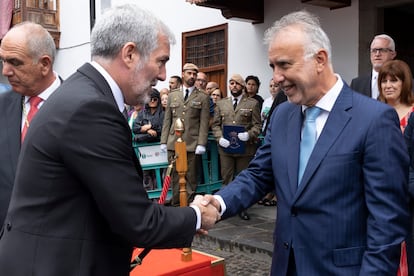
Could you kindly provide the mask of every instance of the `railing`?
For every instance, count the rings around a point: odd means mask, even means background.
[[[160,143],[142,143],[138,144],[134,142],[133,145],[135,152],[141,164],[143,170],[154,170],[156,178],[156,188],[152,190],[147,191],[149,198],[159,198],[162,190],[163,180],[163,171],[168,167],[167,153],[160,152]],[[204,183],[198,183],[197,188],[197,193],[212,193],[217,190],[219,190],[222,184],[222,180],[220,176],[219,157],[217,145],[215,138],[211,134],[208,138],[207,152],[202,155],[202,161],[203,175]],[[171,187],[168,194],[169,198],[172,194]]]

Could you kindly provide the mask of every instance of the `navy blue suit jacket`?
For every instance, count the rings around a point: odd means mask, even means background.
[[[222,218],[234,215],[253,204],[275,187],[278,202],[273,254],[272,275],[287,275],[290,250],[294,251],[298,275],[396,275],[400,256],[400,244],[406,237],[410,220],[408,211],[407,176],[409,159],[400,129],[398,117],[394,109],[387,105],[353,92],[348,86],[344,84],[316,144],[304,173],[300,186],[297,185],[298,177],[299,149],[302,121],[301,107],[290,103],[284,103],[275,108],[263,145],[259,150],[247,169],[240,173],[234,181],[217,193],[223,197],[227,208]]]

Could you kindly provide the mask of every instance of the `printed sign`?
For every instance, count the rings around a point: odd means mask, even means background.
[[[143,146],[138,148],[139,154],[139,160],[142,166],[155,165],[164,165],[164,164],[168,165],[168,161],[167,152],[161,152],[160,147],[160,145],[152,145],[150,146]]]

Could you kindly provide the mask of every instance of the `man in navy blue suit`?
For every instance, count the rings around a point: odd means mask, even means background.
[[[288,102],[280,104],[272,114],[263,144],[247,169],[243,171],[229,184],[213,196],[205,195],[204,204],[211,203],[220,211],[223,219],[232,216],[254,204],[268,192],[275,188],[278,204],[271,275],[396,275],[400,260],[401,244],[405,241],[410,220],[408,208],[407,177],[409,159],[399,127],[398,116],[393,108],[355,92],[332,70],[330,41],[315,16],[304,10],[286,15],[276,22],[265,34],[265,40],[268,44],[268,56],[274,79],[281,86],[288,98]],[[316,143],[311,153],[302,177],[298,176],[301,151],[301,140],[304,136],[303,114],[306,108],[317,107],[322,111],[316,118]]]

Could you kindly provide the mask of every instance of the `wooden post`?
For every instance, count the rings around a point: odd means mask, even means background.
[[[182,135],[184,131],[184,124],[181,119],[178,118],[175,123],[174,127],[175,133],[178,138],[175,144],[176,166],[176,170],[179,176],[179,187],[180,203],[180,207],[188,206],[187,198],[186,181],[185,177],[188,169],[187,160],[187,156],[186,143],[182,139]],[[184,248],[181,257],[182,261],[192,261],[192,252],[191,248]]]

